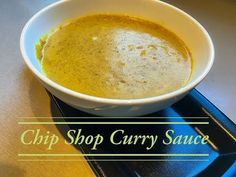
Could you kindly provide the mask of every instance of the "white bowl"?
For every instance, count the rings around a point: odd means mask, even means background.
[[[169,106],[181,99],[205,77],[211,68],[214,60],[214,47],[211,38],[205,29],[194,19],[192,17],[181,10],[173,6],[158,0],[75,0],[68,0],[55,3],[41,10],[30,19],[22,31],[20,43],[21,51],[26,64],[47,90],[57,97],[75,108],[92,114],[104,116],[140,116],[160,110]],[[111,13],[126,14],[141,17],[158,23],[162,25],[179,36],[184,41],[191,51],[195,62],[194,70],[191,79],[187,85],[173,92],[158,96],[140,99],[110,99],[91,96],[79,93],[68,89],[54,82],[46,77],[42,72],[40,68],[40,65],[35,56],[35,52],[34,45],[38,42],[39,38],[48,33],[67,20],[93,13]]]

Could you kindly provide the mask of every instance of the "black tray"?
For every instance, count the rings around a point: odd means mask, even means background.
[[[54,121],[76,122],[80,121],[90,122],[94,121],[98,122],[106,121],[115,122],[119,121],[154,122],[209,122],[209,124],[178,124],[154,125],[150,124],[146,125],[117,125],[113,124],[109,125],[78,125],[74,124],[62,125],[56,125],[66,139],[65,133],[68,128],[73,129],[83,128],[87,134],[103,133],[104,137],[108,137],[113,130],[118,129],[124,129],[127,134],[141,133],[148,134],[155,132],[161,134],[168,129],[173,129],[177,134],[190,135],[209,135],[211,141],[206,145],[179,145],[167,146],[159,144],[149,151],[140,146],[129,146],[115,147],[105,141],[96,151],[91,151],[91,146],[87,145],[75,146],[86,154],[138,154],[142,154],[146,153],[151,154],[208,154],[208,156],[160,156],[156,157],[150,156],[145,157],[133,156],[118,157],[116,156],[103,157],[85,156],[97,176],[106,177],[174,177],[197,176],[215,177],[220,176],[236,176],[236,125],[230,120],[218,109],[196,90],[194,90],[183,99],[169,108],[144,117],[120,119],[121,118],[107,118],[95,117],[86,113],[77,110],[64,103],[49,93],[51,100],[51,108]],[[63,119],[58,117],[66,117]]]

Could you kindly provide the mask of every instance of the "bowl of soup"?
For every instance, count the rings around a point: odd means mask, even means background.
[[[89,1],[83,0],[69,0],[57,2],[41,10],[28,21],[22,32],[20,44],[23,57],[28,67],[48,91],[66,103],[79,110],[99,116],[140,116],[155,112],[170,106],[182,98],[198,84],[202,81],[211,68],[214,60],[214,48],[211,38],[205,29],[192,17],[176,7],[160,1],[150,0],[93,0]]]

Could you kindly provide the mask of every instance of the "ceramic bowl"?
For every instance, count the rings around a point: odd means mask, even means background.
[[[22,32],[20,43],[21,51],[24,59],[27,65],[34,75],[37,77],[44,87],[54,95],[66,103],[77,109],[96,115],[105,116],[120,116],[125,117],[146,115],[168,107],[182,98],[198,84],[200,83],[207,74],[211,68],[214,60],[214,47],[211,39],[209,35],[202,25],[192,17],[178,8],[158,0],[75,0],[67,0],[63,1],[60,1],[48,6],[37,13],[27,22]],[[142,18],[158,23],[176,34],[184,41],[191,51],[195,62],[191,79],[186,86],[172,92],[163,95],[140,99],[110,99],[91,96],[73,91],[58,84],[47,78],[41,70],[40,64],[35,55],[35,45],[41,37],[57,27],[67,20],[94,13],[102,13],[125,14]]]

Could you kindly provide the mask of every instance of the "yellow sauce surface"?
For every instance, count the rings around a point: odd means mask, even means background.
[[[43,48],[41,62],[43,71],[48,78],[65,87],[78,92],[98,97],[122,99],[142,98],[156,96],[176,90],[186,85],[191,75],[192,61],[190,53],[183,41],[174,34],[158,24],[134,17],[122,15],[118,15],[98,14],[79,18],[59,28],[53,34],[49,36]]]

